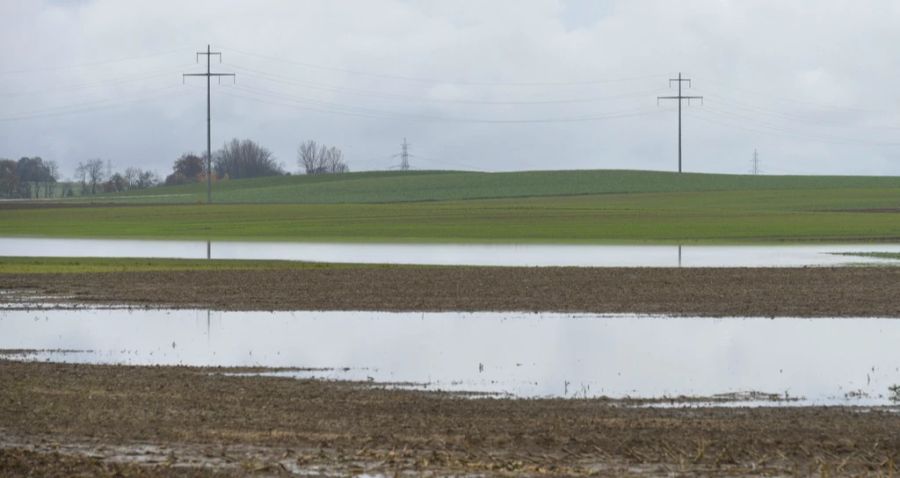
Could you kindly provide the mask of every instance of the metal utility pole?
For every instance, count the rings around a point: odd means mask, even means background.
[[[199,62],[199,56],[205,55],[207,59],[207,69],[206,73],[189,73],[183,74],[183,78],[190,76],[201,76],[206,77],[207,81],[207,181],[208,185],[207,196],[207,203],[211,203],[211,178],[212,174],[211,161],[211,106],[210,89],[211,77],[218,77],[220,82],[222,76],[228,76],[235,78],[235,73],[213,73],[210,71],[211,61],[211,56],[218,55],[221,64],[221,52],[212,52],[208,44],[206,52],[196,52],[196,61]]]
[[[691,86],[691,79],[686,78],[682,79],[682,75],[679,71],[677,78],[669,78],[669,85],[671,88],[672,81],[677,82],[678,88],[678,96],[658,96],[658,105],[660,100],[667,99],[675,99],[678,103],[678,172],[682,173],[682,101],[687,100],[689,105],[691,99],[700,99],[702,104],[703,96],[686,96],[682,95],[682,83],[687,82],[689,89]]]
[[[404,136],[400,157],[401,155],[401,160],[400,169],[405,171],[410,169],[409,159],[408,144],[406,138]]]
[[[758,153],[756,149],[754,149],[753,157],[752,162],[752,166],[751,173],[754,175],[759,175],[760,173],[759,162]]]

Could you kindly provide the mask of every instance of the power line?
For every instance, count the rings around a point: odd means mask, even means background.
[[[804,114],[792,113],[785,113],[753,105],[714,94],[706,94],[714,100],[733,109],[740,110],[745,114],[762,116],[776,120],[788,122],[792,124],[803,123],[819,128],[845,128],[845,126],[834,121],[823,122],[821,119],[811,118],[808,112]],[[836,120],[847,122],[850,115],[843,113],[831,116]],[[884,111],[871,110],[869,113],[886,114],[890,112]],[[741,117],[756,121],[762,121],[754,117],[746,116]],[[863,110],[848,110],[859,113]],[[737,115],[739,113],[729,112],[729,114]],[[871,120],[871,117],[866,117],[867,120]],[[891,128],[884,126],[880,128]]]
[[[760,107],[753,104],[731,99],[716,94],[706,93],[706,96],[712,97],[711,102],[719,102],[732,108],[773,118],[785,121],[797,122],[798,121],[821,124],[820,122],[812,121],[807,117],[799,115],[777,111]]]
[[[706,107],[703,112],[704,115],[711,115],[724,118],[726,121],[747,120],[757,123],[756,127],[739,125],[715,120],[699,115],[688,115],[694,118],[703,121],[728,127],[783,137],[811,139],[818,142],[832,144],[859,144],[881,146],[899,146],[900,142],[889,142],[838,136],[826,134],[813,134],[789,130],[777,125],[764,122],[752,117],[710,107]]]
[[[103,65],[117,63],[132,61],[168,55],[186,50],[189,47],[182,47],[177,49],[137,56],[124,57],[115,59],[103,60],[85,63],[55,66],[49,66],[27,69],[21,69],[0,71],[0,75],[53,71],[93,67]]]
[[[687,81],[689,89],[691,85],[691,79],[683,78],[681,73],[679,71],[678,76],[676,79],[669,78],[669,85],[671,88],[671,84],[674,80],[678,86],[678,96],[658,96],[657,101],[664,99],[673,99],[677,100],[678,106],[678,172],[682,173],[682,104],[684,100],[687,100],[689,105],[691,99],[700,99],[702,104],[703,96],[686,96],[682,95],[682,83]]]
[[[726,88],[732,91],[744,92],[751,96],[755,96],[772,100],[782,103],[791,103],[796,105],[800,105],[823,111],[829,110],[834,111],[878,112],[882,113],[891,112],[891,110],[849,107],[835,104],[818,103],[806,100],[799,100],[799,99],[773,95],[767,92],[736,87],[719,83],[721,87],[717,87],[715,79],[711,79],[706,81],[712,84],[708,87],[722,91]]]
[[[459,167],[470,170],[479,172],[483,172],[487,171],[484,168],[461,162],[457,161],[441,160],[425,157],[420,156],[416,155],[417,160],[439,165],[447,165]]]
[[[165,95],[153,95],[146,97],[140,97],[123,100],[120,98],[114,99],[106,99],[71,105],[62,106],[28,112],[20,113],[10,116],[0,118],[0,122],[13,121],[61,116],[107,109],[122,106],[128,104],[156,99]],[[150,91],[151,93],[169,90],[176,87],[176,85],[171,85],[159,88]]]
[[[540,105],[563,104],[578,104],[582,103],[610,101],[640,97],[653,93],[658,89],[655,89],[610,96],[535,100],[479,100],[444,98],[430,98],[417,96],[397,94],[337,86],[298,80],[285,76],[268,73],[238,65],[227,63],[225,64],[230,67],[246,73],[250,76],[266,81],[325,91],[347,93],[355,95],[407,101],[481,105]]]
[[[777,113],[766,110],[740,106],[716,95],[709,95],[720,99],[724,105],[733,108],[746,111],[741,113],[716,108],[708,104],[704,109],[704,113],[711,113],[751,121],[761,126],[776,131],[789,133],[792,129],[786,129],[783,125],[770,122],[750,115],[756,112],[764,115],[771,116],[782,121],[790,121],[791,126],[802,122],[816,128],[846,128],[840,125],[817,122],[804,117]],[[826,133],[815,133],[811,134],[799,132],[795,135],[816,138],[822,138],[831,142],[854,142],[892,145],[897,143],[882,142],[864,139],[844,137]],[[887,126],[870,126],[866,129],[897,129]]]
[[[257,102],[283,106],[290,106],[312,111],[335,114],[383,119],[406,120],[420,120],[459,123],[488,124],[520,124],[588,122],[654,114],[657,110],[647,110],[643,108],[620,110],[604,114],[566,117],[546,118],[530,118],[508,119],[484,118],[456,117],[433,115],[411,114],[324,101],[305,97],[298,97],[268,90],[243,85],[229,88],[248,92],[255,96],[248,96],[225,91],[223,93]],[[257,96],[272,98],[280,101],[267,101]]]
[[[514,100],[477,100],[442,98],[430,98],[407,95],[393,94],[389,93],[326,85],[321,83],[314,83],[294,80],[288,77],[266,73],[241,66],[229,64],[233,68],[249,72],[251,77],[256,77],[264,80],[314,89],[337,92],[342,92],[365,96],[414,101],[487,105],[532,105],[580,103],[606,101],[644,96],[653,90],[601,97],[572,98],[539,100],[526,100],[522,101]]]
[[[271,75],[247,68],[255,73],[250,77],[256,76],[264,80],[328,90],[383,97],[414,100],[431,101],[431,100],[444,102],[440,99],[430,99],[418,98],[406,95],[395,95],[338,87],[332,87],[295,81],[282,76]],[[722,103],[738,109],[770,116],[786,120],[799,121],[803,120],[810,121],[808,118],[767,110],[737,101],[730,101],[724,97],[717,95],[711,95],[719,98]],[[327,113],[346,114],[351,114],[355,116],[383,115],[385,114],[395,116],[404,114],[364,108],[359,106],[339,105],[333,103],[324,105],[330,108],[334,107],[343,108],[353,108],[353,113],[329,111]],[[761,120],[729,111],[715,110],[726,115],[738,117],[757,122]],[[572,99],[572,101],[582,100],[586,101],[604,99],[617,99],[616,95],[609,97]],[[320,104],[319,100],[307,98],[288,97],[293,101],[311,101]],[[527,104],[530,102],[501,101],[495,102],[487,101],[486,104],[521,103]],[[259,89],[269,95],[280,95],[277,97],[287,97],[282,93]],[[780,131],[785,131],[774,125],[766,125],[767,128],[776,128]],[[465,103],[470,100],[452,100],[446,100],[451,103],[459,101]],[[550,102],[567,102],[571,100],[546,100]],[[459,118],[463,120],[479,121],[480,120],[467,118]],[[633,96],[630,94],[618,96],[623,98]],[[473,100],[472,103],[482,103],[481,101]],[[840,138],[839,141],[847,141],[847,138]],[[437,119],[432,116],[424,119]],[[239,69],[245,69],[245,67],[235,66]],[[359,111],[365,111],[365,114],[360,114]],[[443,121],[448,118],[439,118]],[[711,106],[709,110],[714,110]],[[822,126],[831,126],[823,124]]]
[[[609,79],[599,79],[576,81],[551,81],[517,82],[473,81],[440,79],[377,73],[320,65],[288,59],[226,47],[225,49],[241,55],[249,56],[284,64],[290,64],[312,69],[337,72],[347,74],[413,82],[439,84],[447,84],[477,86],[572,86],[610,83],[659,78],[663,75],[648,75]]]
[[[69,85],[53,86],[48,88],[19,91],[13,91],[0,93],[0,97],[6,98],[33,95],[91,89],[107,86],[112,86],[169,76],[179,71],[189,65],[182,65],[177,68],[153,69],[150,74],[133,75],[125,77],[93,82]]]
[[[214,77],[221,79],[221,77],[236,77],[235,73],[211,73],[210,68],[211,56],[217,55],[221,63],[221,52],[212,52],[208,44],[206,52],[196,52],[196,59],[199,63],[199,56],[206,56],[207,62],[207,69],[206,73],[187,73],[183,74],[183,78],[189,76],[202,76],[206,78],[207,86],[207,181],[208,185],[207,196],[207,204],[211,203],[211,179],[212,175],[211,156],[211,101],[210,88],[211,78]]]

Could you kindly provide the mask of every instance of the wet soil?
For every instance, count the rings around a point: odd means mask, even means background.
[[[30,274],[0,274],[0,289],[10,292],[3,299],[9,301],[38,297],[40,302],[73,302],[89,304],[125,304],[150,307],[192,307],[222,310],[365,310],[412,311],[524,311],[667,314],[705,316],[900,317],[900,267],[772,268],[546,268],[343,266],[336,268],[281,270],[238,270]]]
[[[159,476],[176,477],[197,477],[242,476],[238,473],[221,470],[209,470],[199,467],[191,468],[171,466],[166,460],[160,460],[161,464],[147,464],[143,466],[132,463],[119,463],[107,459],[93,451],[86,450],[82,453],[59,452],[59,445],[43,447],[43,451],[38,451],[32,446],[0,448],[0,471],[6,477],[30,477],[35,476],[59,478],[82,477],[118,478],[123,477],[155,477]]]
[[[446,474],[527,475],[784,475],[892,474],[900,457],[900,413],[893,409],[813,408],[635,408],[621,402],[599,399],[509,400],[373,388],[357,384],[279,378],[225,375],[214,369],[27,363],[0,360],[0,474],[6,476],[210,476],[219,473],[238,475],[253,474],[275,476],[306,472],[315,475],[329,473]]]

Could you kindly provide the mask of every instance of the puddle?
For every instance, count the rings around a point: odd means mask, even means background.
[[[285,260],[319,262],[449,265],[629,267],[792,267],[858,264],[897,264],[896,260],[871,257],[844,256],[839,254],[857,252],[900,252],[900,244],[866,245],[827,245],[683,246],[550,245],[418,244],[360,244],[232,242],[65,239],[22,238],[0,238],[0,256],[63,257],[130,257],[134,258],[233,259]]]
[[[702,397],[736,404],[831,405],[877,406],[894,404],[896,385],[900,383],[900,320],[859,318],[839,319],[690,318],[510,313],[257,312],[212,312],[196,310],[79,309],[75,310],[0,310],[0,348],[20,351],[3,355],[30,360],[92,363],[294,368],[263,373],[296,377],[361,381],[400,387],[502,395],[518,397],[600,397],[625,398]]]
[[[122,445],[100,444],[91,442],[31,440],[4,432],[0,449],[15,450],[20,449],[47,454],[54,453],[79,457],[87,456],[96,462],[137,464],[163,467],[175,476],[192,476],[191,470],[201,469],[213,471],[223,471],[230,476],[243,476],[251,471],[253,475],[272,476],[296,475],[310,477],[376,476],[382,477],[387,475],[361,475],[350,472],[355,469],[364,469],[379,464],[359,458],[338,457],[337,453],[319,448],[312,449],[270,448],[247,445],[209,446],[180,443],[170,443],[162,445],[151,443],[135,443]],[[321,457],[331,460],[330,464],[306,465],[300,464]],[[183,470],[183,475],[170,470]]]

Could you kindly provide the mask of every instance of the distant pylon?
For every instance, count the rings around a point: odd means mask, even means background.
[[[754,175],[760,175],[759,160],[758,153],[756,149],[754,149],[751,172]]]
[[[400,153],[401,158],[400,169],[404,171],[410,169],[409,160],[409,156],[407,139],[404,137],[402,145],[401,154]]]

